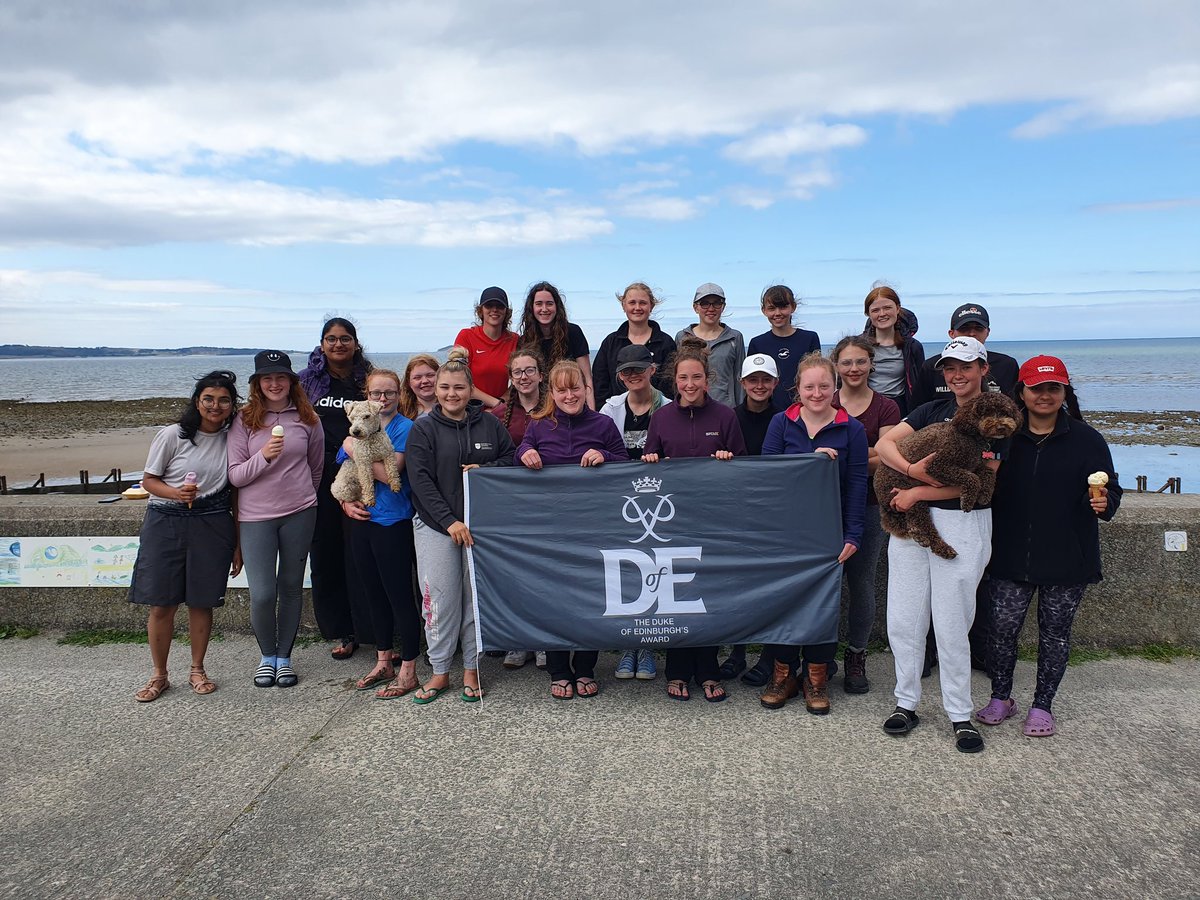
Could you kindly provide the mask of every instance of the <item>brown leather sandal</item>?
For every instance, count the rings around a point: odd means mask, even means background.
[[[163,693],[170,688],[168,676],[164,675],[155,675],[151,677],[144,687],[135,694],[134,698],[137,702],[146,703],[154,701]]]
[[[191,688],[194,693],[198,695],[208,695],[215,691],[217,687],[216,683],[209,679],[203,666],[194,666],[190,666],[189,683]]]

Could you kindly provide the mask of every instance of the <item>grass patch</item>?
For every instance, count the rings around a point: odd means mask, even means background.
[[[302,632],[295,637],[294,646],[299,647],[308,647],[317,644],[325,643],[324,639],[318,632]]]
[[[1116,651],[1117,655],[1124,657],[1139,657],[1151,661],[1166,663],[1170,663],[1177,659],[1196,659],[1199,655],[1197,648],[1164,643],[1148,643],[1148,644],[1120,649]]]
[[[59,645],[81,646],[90,647],[113,643],[123,644],[138,643],[143,644],[148,643],[148,634],[144,631],[138,631],[115,629],[86,629],[68,633],[58,640]]]
[[[1071,647],[1068,662],[1068,666],[1075,666],[1090,662],[1108,659],[1112,657],[1112,651],[1105,649]],[[1036,658],[1036,649],[1033,658]]]
[[[0,639],[16,638],[27,639],[31,638],[40,634],[39,629],[32,627],[9,624],[0,624]]]

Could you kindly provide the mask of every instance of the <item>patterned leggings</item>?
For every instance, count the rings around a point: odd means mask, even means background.
[[[1032,706],[1049,712],[1068,662],[1072,624],[1087,585],[1037,585],[992,578],[987,582],[992,604],[992,618],[989,645],[989,661],[992,672],[992,697],[1003,700],[1010,698],[1017,655],[1017,643],[1034,591],[1038,591],[1038,620],[1039,636],[1036,686]]]

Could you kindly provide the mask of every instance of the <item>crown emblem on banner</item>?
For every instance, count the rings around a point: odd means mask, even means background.
[[[662,485],[662,480],[648,476],[631,481],[636,493],[654,493],[659,491]]]

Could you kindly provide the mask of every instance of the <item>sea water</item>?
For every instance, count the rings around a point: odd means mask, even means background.
[[[1151,412],[1169,410],[1200,411],[1200,339],[1192,338],[1065,341],[991,342],[988,347],[1016,358],[1019,363],[1038,354],[1052,354],[1064,359],[1086,415],[1087,410]],[[253,368],[253,356],[191,356],[183,357],[157,357],[0,360],[0,399],[21,399],[33,402],[76,400],[121,400],[190,395],[195,378],[215,369],[228,369],[236,373],[243,392]],[[1155,489],[1169,477],[1181,476],[1185,492],[1200,490],[1200,447],[1111,446],[1123,484],[1132,488],[1135,475],[1145,474]],[[402,371],[411,353],[370,353],[374,365]],[[305,364],[305,353],[294,353],[293,364],[298,370]],[[938,344],[926,341],[927,353],[937,352]]]

